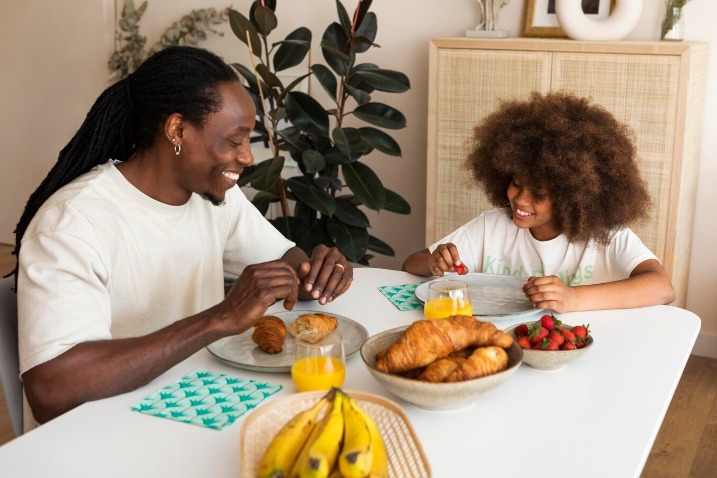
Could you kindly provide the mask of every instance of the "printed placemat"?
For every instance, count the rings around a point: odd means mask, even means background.
[[[419,282],[419,283],[396,285],[379,286],[378,289],[384,296],[400,310],[404,311],[417,310],[423,310],[423,303],[416,298],[415,292],[416,288],[423,282]]]
[[[282,389],[282,385],[255,381],[255,380],[232,377],[227,375],[198,369],[179,380],[150,395],[132,406],[132,410],[147,414],[213,429],[220,430],[233,423],[244,414],[259,405],[263,400]]]

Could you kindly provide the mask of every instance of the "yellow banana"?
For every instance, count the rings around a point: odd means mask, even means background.
[[[362,410],[358,409],[366,416],[366,420],[371,436],[371,442],[370,447],[373,452],[373,456],[371,470],[367,477],[368,478],[388,478],[389,474],[388,465],[388,455],[386,447],[380,431],[375,421]]]
[[[314,441],[307,444],[308,448],[304,455],[304,451],[293,469],[297,470],[299,478],[327,478],[336,463],[342,443],[344,424],[342,405],[343,394],[335,393],[331,409],[320,425],[321,429]]]
[[[323,397],[307,410],[298,413],[282,427],[273,439],[264,453],[259,463],[258,476],[262,478],[287,478],[297,456],[315,427],[317,417],[328,401],[328,397]]]
[[[350,396],[344,395],[343,404],[344,422],[344,443],[339,458],[339,469],[343,478],[365,478],[371,470],[373,460],[372,435],[367,421],[371,419]]]

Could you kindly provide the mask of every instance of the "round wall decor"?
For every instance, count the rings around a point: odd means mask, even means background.
[[[586,16],[582,10],[581,1],[577,0],[555,0],[555,13],[561,28],[567,36],[575,40],[602,41],[611,41],[622,40],[634,29],[641,15],[643,0],[615,0],[615,6],[610,16],[600,20],[594,20]]]

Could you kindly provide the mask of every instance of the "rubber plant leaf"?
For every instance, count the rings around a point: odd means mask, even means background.
[[[371,102],[357,107],[353,112],[356,117],[373,125],[389,129],[400,129],[406,127],[406,118],[400,111],[383,103]]]
[[[297,199],[302,201],[314,209],[327,216],[333,216],[335,209],[335,200],[330,194],[314,185],[311,179],[303,176],[297,176],[286,180],[287,187],[294,195]]]
[[[289,34],[286,38],[280,45],[273,57],[273,64],[276,72],[281,71],[301,64],[304,60],[310,49],[310,45],[312,38],[311,31],[305,27],[300,27]]]
[[[368,232],[366,228],[360,228],[348,225],[334,218],[329,218],[327,222],[327,229],[330,236],[338,249],[352,262],[357,262],[366,252],[368,245]]]
[[[307,94],[300,92],[289,92],[285,98],[285,105],[287,117],[294,126],[308,133],[328,136],[329,120],[328,115],[322,106],[312,97]]]
[[[384,207],[386,199],[385,189],[377,175],[366,164],[355,161],[350,163],[342,165],[342,171],[346,184],[351,190],[359,201],[367,207],[378,211]]]
[[[371,127],[363,127],[359,129],[362,140],[369,145],[379,151],[392,156],[401,156],[401,149],[398,143],[388,134],[378,129]]]

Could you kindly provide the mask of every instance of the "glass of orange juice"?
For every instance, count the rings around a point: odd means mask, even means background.
[[[424,309],[424,316],[430,320],[440,319],[456,315],[472,315],[473,311],[470,298],[467,283],[455,280],[444,280],[442,281],[436,281],[430,284]]]
[[[295,343],[291,373],[294,384],[299,391],[329,390],[332,386],[342,387],[345,377],[345,354],[342,336],[336,332],[313,332],[309,331],[298,335],[295,339]],[[320,333],[320,338],[316,336]]]

